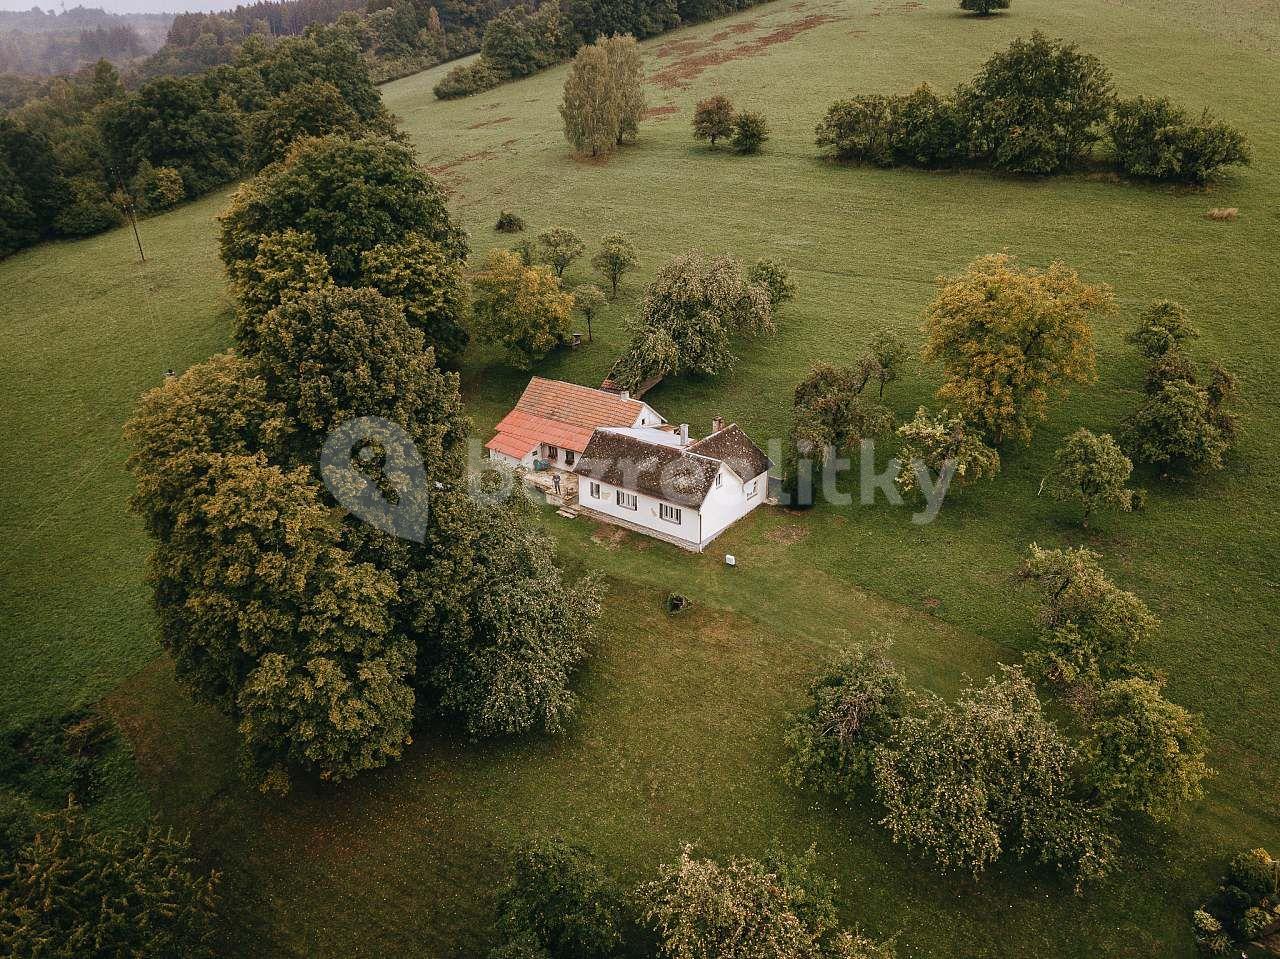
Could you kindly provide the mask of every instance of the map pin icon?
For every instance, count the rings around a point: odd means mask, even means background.
[[[409,435],[399,425],[380,417],[359,417],[342,422],[328,435],[320,456],[321,477],[334,498],[355,516],[378,529],[404,539],[420,543],[424,541],[428,518],[429,486],[422,458]]]

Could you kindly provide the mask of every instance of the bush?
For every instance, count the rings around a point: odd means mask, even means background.
[[[893,141],[891,115],[892,99],[882,95],[864,95],[834,102],[816,131],[818,147],[829,150],[837,160],[865,162],[884,167],[893,165]]]
[[[87,956],[145,956],[157,959],[201,959],[214,956],[214,921],[217,874],[200,874],[185,840],[157,828],[120,832],[97,832],[74,806],[51,817],[15,858],[15,867],[0,890],[0,941],[6,942],[6,955],[77,959]]]
[[[1011,6],[1011,0],[960,0],[960,9],[975,13],[981,16],[989,16],[993,11],[1007,9]]]
[[[186,192],[181,175],[172,167],[153,167],[149,162],[143,161],[131,183],[131,191],[135,200],[143,211],[154,214],[168,209],[185,199]]]
[[[38,803],[55,807],[64,805],[70,796],[83,805],[95,801],[101,783],[100,758],[115,736],[109,722],[93,712],[77,710],[60,717],[38,719],[22,727],[0,734],[0,782],[19,791]]]
[[[940,168],[953,166],[962,160],[967,133],[963,119],[951,99],[938,96],[927,84],[923,84],[907,95],[893,98],[890,105],[889,133],[892,157],[896,163],[927,168]]]
[[[752,154],[757,153],[762,145],[768,138],[768,125],[762,114],[751,112],[742,112],[735,117],[733,127],[732,146],[734,150],[740,154]]]
[[[82,177],[69,180],[68,186],[70,201],[57,216],[55,226],[58,233],[70,237],[89,236],[117,226],[125,220],[121,211],[113,204],[103,188],[91,178]]]
[[[523,231],[525,228],[525,222],[521,216],[509,211],[502,211],[500,214],[494,227],[496,231],[506,233],[514,233]]]
[[[445,100],[463,97],[495,88],[505,79],[481,57],[469,64],[455,66],[433,87],[433,93],[438,99]]]
[[[1229,125],[1213,119],[1206,111],[1199,120],[1192,120],[1184,109],[1165,98],[1138,97],[1117,103],[1108,125],[1116,166],[1128,176],[1199,185],[1203,184],[1225,166],[1247,164],[1250,159],[1250,152],[1243,134]]]

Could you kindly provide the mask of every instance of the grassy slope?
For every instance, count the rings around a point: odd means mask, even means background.
[[[744,565],[730,577],[714,561],[632,541],[608,550],[581,524],[549,523],[566,552],[616,577],[600,659],[584,685],[584,723],[565,741],[479,753],[448,742],[422,742],[407,762],[329,800],[299,795],[278,811],[242,794],[231,778],[228,729],[181,699],[163,667],[148,670],[112,697],[165,814],[207,817],[204,840],[264,907],[246,919],[285,954],[402,953],[474,942],[503,845],[526,828],[566,827],[634,876],[682,839],[706,838],[714,850],[760,851],[774,835],[793,847],[817,839],[842,880],[846,907],[879,934],[902,928],[905,955],[1164,955],[1187,950],[1184,915],[1225,846],[1280,842],[1275,714],[1278,540],[1274,358],[1279,232],[1273,2],[1221,10],[1200,25],[1164,14],[1172,2],[1019,4],[1011,15],[978,23],[945,4],[775,3],[647,45],[652,71],[748,42],[815,14],[841,18],[707,69],[681,89],[652,88],[650,105],[677,109],[644,125],[641,142],[600,167],[568,160],[555,113],[563,69],[451,105],[432,100],[433,71],[384,87],[387,103],[455,194],[455,204],[481,248],[498,240],[487,228],[503,206],[524,213],[533,229],[570,225],[592,240],[613,227],[631,232],[643,255],[629,298],[663,258],[693,245],[785,260],[802,285],[779,337],[748,349],[737,371],[716,381],[663,384],[651,399],[666,415],[700,425],[722,411],[762,439],[785,430],[788,388],[815,358],[847,359],[878,325],[913,334],[935,275],[1004,246],[1035,263],[1058,257],[1116,288],[1124,310],[1099,329],[1100,383],[1062,404],[1030,450],[1013,452],[999,481],[949,505],[933,527],[913,527],[902,510],[821,509],[803,518],[757,514],[725,540]],[[1230,472],[1212,482],[1158,487],[1146,514],[1107,521],[1087,538],[1166,621],[1154,660],[1170,673],[1172,697],[1207,714],[1219,775],[1191,825],[1131,848],[1142,870],[1078,901],[1056,886],[1005,874],[981,886],[932,880],[855,812],[850,823],[790,795],[776,782],[777,724],[804,675],[834,644],[873,632],[893,636],[913,678],[944,690],[1018,656],[1031,636],[1023,597],[1008,588],[1008,573],[1026,542],[1082,542],[1067,513],[1033,496],[1050,450],[1077,424],[1108,430],[1133,403],[1140,371],[1120,341],[1139,304],[1163,294],[1191,307],[1212,350],[1243,377],[1245,443]],[[144,225],[150,263],[134,265],[126,232],[31,251],[0,266],[4,386],[0,639],[10,667],[0,678],[0,713],[14,719],[100,698],[155,656],[155,635],[139,580],[146,545],[129,516],[119,426],[140,389],[225,344],[227,304],[217,270],[211,219],[226,199],[218,196]],[[954,84],[997,47],[1035,27],[1080,40],[1109,63],[1122,90],[1169,94],[1216,110],[1252,134],[1256,166],[1204,196],[1076,179],[1024,184],[985,176],[837,169],[815,159],[811,130],[826,103],[843,92]],[[692,101],[717,90],[766,113],[775,130],[764,156],[742,160],[694,146],[687,132]],[[511,402],[524,380],[479,350],[465,373],[469,406],[482,432]],[[596,345],[547,362],[540,373],[593,382],[625,342],[626,299],[601,323]],[[673,628],[654,609],[667,589],[680,587],[705,607]],[[929,398],[935,374],[917,370],[891,396],[901,414]],[[1240,206],[1240,221],[1223,225],[1202,219],[1207,206]]]

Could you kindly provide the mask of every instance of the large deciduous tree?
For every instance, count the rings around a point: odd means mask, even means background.
[[[1035,421],[1044,419],[1051,397],[1073,384],[1087,383],[1094,377],[1096,368],[1090,316],[1110,310],[1114,299],[1108,286],[1084,283],[1076,272],[1057,262],[1047,270],[1022,269],[1005,253],[978,258],[961,274],[939,280],[940,291],[927,310],[924,327],[927,338],[924,357],[941,362],[946,380],[937,395],[985,432],[996,445],[1013,438],[1029,441]]]
[[[332,134],[358,136],[364,126],[362,119],[344,99],[336,86],[328,81],[315,80],[287,89],[250,118],[248,136],[250,161],[258,169],[283,159],[294,142],[304,137],[318,137]]]
[[[996,169],[1023,175],[1049,175],[1078,166],[1098,139],[1113,102],[1110,76],[1097,57],[1081,52],[1075,44],[1051,40],[1037,30],[1030,38],[1018,39],[988,60],[971,82],[957,89],[957,101],[969,132],[971,154]]]
[[[565,138],[577,152],[595,157],[611,152],[617,144],[621,127],[619,101],[610,93],[611,70],[607,51],[602,43],[581,46],[574,60],[565,83],[560,111],[563,121]]]
[[[458,369],[470,337],[465,321],[468,309],[469,293],[458,258],[441,245],[416,233],[409,233],[401,242],[380,244],[363,253],[361,280],[384,295],[398,300],[403,305],[406,320],[423,334],[426,345],[434,350],[436,363],[444,369]]]
[[[511,361],[520,368],[527,369],[568,340],[574,300],[572,294],[563,290],[558,279],[550,269],[540,266],[527,266],[516,252],[492,249],[472,280],[475,333],[481,339],[502,345]]]
[[[376,138],[353,140],[339,136],[300,141],[283,164],[271,167],[237,191],[221,220],[220,251],[230,277],[236,283],[256,256],[263,237],[291,229],[312,235],[316,250],[325,257],[334,280],[341,285],[360,285],[363,253],[382,243],[403,243],[412,233],[435,243],[456,260],[464,259],[468,248],[465,234],[449,215],[439,185],[416,162],[410,150],[403,145]]]
[[[609,75],[609,94],[615,102],[618,125],[615,142],[620,145],[625,141],[634,139],[638,136],[639,124],[645,115],[646,105],[643,89],[643,62],[635,36],[629,35],[614,35],[603,41],[606,53]]]

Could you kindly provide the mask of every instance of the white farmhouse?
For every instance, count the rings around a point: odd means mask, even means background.
[[[721,419],[714,420],[710,436],[691,441],[686,424],[675,429],[649,405],[624,393],[533,377],[513,410],[500,422],[486,446],[491,459],[528,470],[527,481],[546,492],[549,502],[562,504],[562,516],[579,512],[697,551],[767,498],[770,461],[736,424],[725,426]]]
[[[687,425],[676,431],[648,428],[598,428],[577,463],[579,508],[590,515],[698,551],[767,497],[770,461],[735,423],[726,427],[717,419],[710,436],[696,441],[689,440]]]

